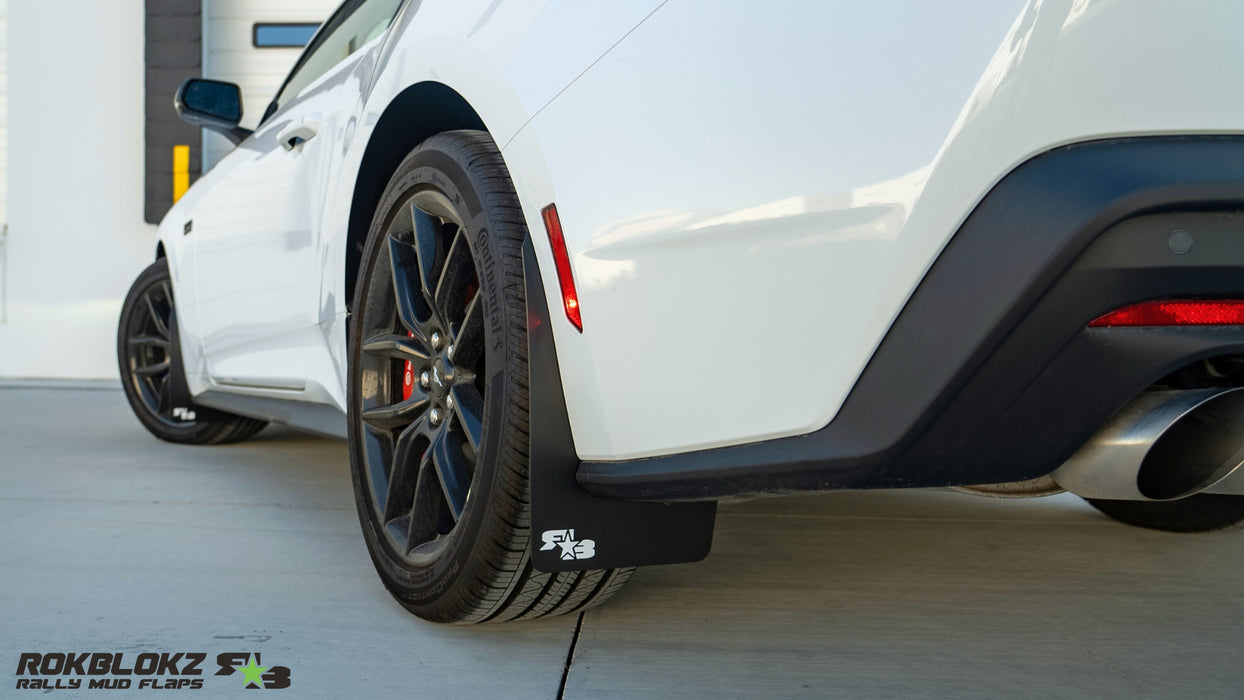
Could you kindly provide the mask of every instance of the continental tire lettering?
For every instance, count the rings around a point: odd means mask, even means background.
[[[504,345],[501,314],[499,313],[500,303],[497,296],[497,288],[496,283],[488,285],[488,291],[485,297],[485,316],[488,321],[489,331],[493,340],[493,350],[499,352],[503,349]],[[481,277],[494,280],[495,263],[490,245],[489,234],[487,228],[481,228],[476,238],[476,253],[477,261],[481,269]]]

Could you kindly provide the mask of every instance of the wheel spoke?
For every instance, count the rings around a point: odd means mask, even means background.
[[[451,391],[454,401],[454,412],[457,417],[459,425],[472,453],[477,455],[482,437],[482,424],[483,402],[482,397],[473,385],[467,384],[456,384]]]
[[[464,304],[467,288],[474,279],[474,269],[465,229],[457,227],[438,280],[435,295],[435,306],[445,321],[452,324]]]
[[[454,330],[455,337],[454,342],[455,346],[453,360],[456,366],[467,368],[475,368],[484,350],[484,324],[481,294],[476,294],[467,307],[462,321]]]
[[[421,289],[427,302],[431,304],[434,298],[433,292],[437,287],[442,261],[438,255],[440,249],[439,240],[441,225],[437,219],[420,209],[412,203],[411,210],[414,233],[414,248],[417,252],[418,268],[421,279]]]
[[[167,417],[171,417],[172,412],[170,383],[169,379],[165,378],[160,384],[158,393],[157,412],[160,416]]]
[[[166,350],[170,348],[171,344],[168,339],[156,336],[132,336],[127,339],[129,346],[153,345]]]
[[[149,291],[143,298],[148,310],[150,319],[154,323],[156,330],[162,337],[169,338],[169,329],[162,316],[157,311],[151,294]]]
[[[393,462],[388,477],[388,482],[383,510],[383,518],[386,522],[409,512],[414,495],[417,477],[420,470],[421,455],[416,444],[425,422],[421,420],[405,428],[398,436],[393,453]]]
[[[453,519],[456,523],[464,509],[470,484],[470,476],[467,471],[465,458],[461,453],[460,446],[450,438],[448,430],[442,429],[435,436],[429,449],[433,463]]]
[[[393,437],[390,431],[378,429],[364,424],[362,432],[364,465],[367,473],[374,503],[378,506],[378,511],[383,512],[385,505],[383,498],[388,489],[389,466],[393,453]]]
[[[411,398],[395,404],[386,405],[364,410],[361,415],[363,421],[374,427],[384,429],[392,429],[412,423],[423,414],[429,404],[429,398],[415,386]]]
[[[135,375],[146,377],[154,377],[168,372],[170,368],[170,360],[166,360],[153,364],[133,369]]]
[[[412,506],[406,536],[407,551],[413,548],[436,538],[440,509],[441,486],[432,461],[432,453],[429,449],[424,452],[420,463],[412,501]]]
[[[402,324],[423,341],[427,336],[427,324],[432,315],[430,309],[421,292],[421,282],[418,276],[418,256],[413,245],[390,236],[388,240],[394,292],[399,318]]]
[[[363,352],[383,357],[414,362],[419,364],[426,363],[430,358],[421,343],[415,339],[404,335],[384,334],[367,339],[362,346]]]

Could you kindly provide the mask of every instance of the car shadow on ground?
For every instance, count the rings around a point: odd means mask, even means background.
[[[1236,557],[1244,532],[1184,535],[1147,531],[1112,522],[1070,495],[1026,502],[981,499],[947,491],[851,493],[758,501],[722,508],[712,554],[703,563],[643,569],[611,604],[587,614],[567,697],[608,694],[608,688],[624,682],[642,693],[680,687],[693,697],[730,696],[984,696],[1068,693],[1106,695],[1186,692],[1190,688],[1216,696],[1244,687],[1244,676],[1232,641],[1244,616],[1244,572]]]

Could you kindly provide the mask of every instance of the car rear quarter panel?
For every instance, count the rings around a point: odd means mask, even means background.
[[[1244,5],[1209,2],[1114,1],[797,3],[779,4],[669,0],[541,111],[504,149],[545,269],[552,270],[538,209],[556,200],[573,264],[584,327],[581,335],[559,316],[553,325],[576,447],[585,460],[641,458],[807,433],[829,424],[902,306],[959,225],[993,184],[1032,155],[1072,142],[1126,135],[1239,132],[1244,124],[1244,98],[1221,83],[1243,61],[1236,36]],[[559,299],[552,274],[545,279],[549,299]]]

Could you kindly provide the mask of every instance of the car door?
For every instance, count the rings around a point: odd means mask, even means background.
[[[308,362],[325,344],[317,329],[321,227],[325,194],[349,116],[357,105],[367,67],[359,63],[387,29],[402,0],[349,0],[338,9],[304,52],[256,131],[217,164],[212,186],[199,203],[187,228],[193,236],[198,322],[208,373],[214,385],[300,392],[305,387]]]

